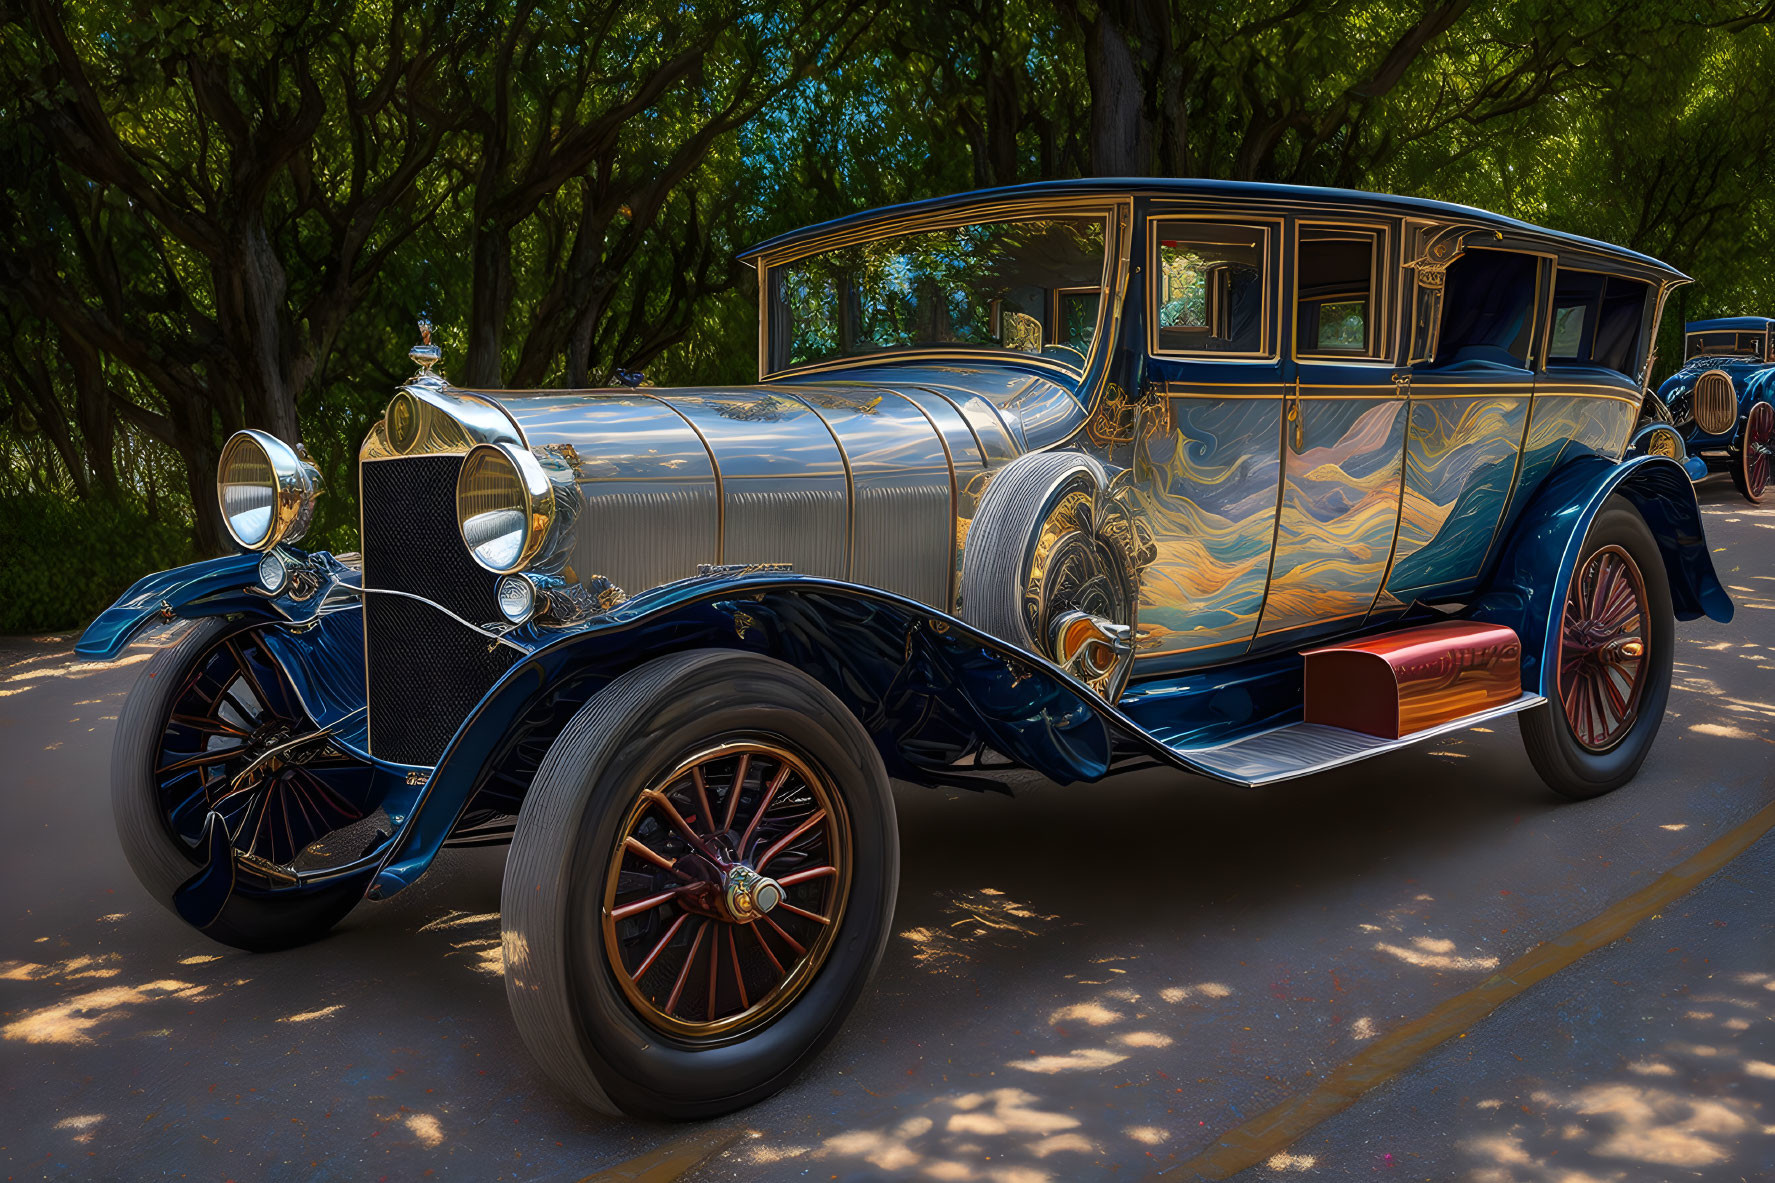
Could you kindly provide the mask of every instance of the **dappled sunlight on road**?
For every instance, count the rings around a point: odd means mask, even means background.
[[[1662,1171],[1689,1173],[1720,1167],[1724,1178],[1761,1177],[1751,1164],[1766,1161],[1775,1149],[1775,1064],[1741,1054],[1733,1042],[1755,1026],[1775,1022],[1775,977],[1759,972],[1723,977],[1728,989],[1709,979],[1687,996],[1694,1008],[1681,1015],[1681,1037],[1664,1041],[1648,1054],[1621,1060],[1619,1077],[1584,1081],[1580,1078],[1532,1089],[1524,1098],[1483,1098],[1473,1106],[1478,1112],[1508,1115],[1508,1124],[1462,1140],[1474,1183],[1597,1183],[1671,1177]]]

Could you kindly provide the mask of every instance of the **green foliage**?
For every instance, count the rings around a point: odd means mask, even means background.
[[[194,560],[189,522],[155,517],[140,506],[100,501],[72,501],[44,493],[0,498],[0,624],[0,635],[82,627],[144,574]]]
[[[307,444],[328,486],[310,540],[339,550],[356,547],[356,448],[407,367],[415,315],[431,314],[450,378],[469,386],[600,384],[618,366],[663,383],[748,381],[756,374],[756,289],[735,254],[754,240],[865,208],[965,189],[1076,175],[1188,175],[1349,186],[1467,202],[1643,250],[1695,275],[1666,311],[1659,355],[1672,364],[1683,318],[1774,311],[1775,7],[1746,1],[1362,0],[1191,5],[1149,0],[961,0],[946,4],[844,0],[715,0],[710,4],[478,0],[235,0],[147,6],[115,0],[32,0],[0,10],[0,503],[10,506],[0,630],[74,622],[75,590],[120,583],[181,556],[224,549],[212,491],[215,457],[228,433],[252,425]]]

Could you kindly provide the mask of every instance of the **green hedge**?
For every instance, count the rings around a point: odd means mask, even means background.
[[[71,501],[44,495],[0,498],[0,635],[80,629],[142,575],[192,561],[195,557],[188,521],[151,519],[141,508],[106,502]]]

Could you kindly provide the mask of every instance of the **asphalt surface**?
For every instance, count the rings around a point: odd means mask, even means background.
[[[904,868],[893,939],[879,973],[840,1037],[792,1087],[746,1112],[700,1127],[602,1119],[562,1102],[530,1065],[504,1007],[497,920],[502,850],[449,851],[419,886],[386,903],[361,905],[328,940],[280,955],[246,955],[207,942],[145,896],[128,872],[112,831],[107,783],[111,730],[145,649],[98,669],[73,661],[66,639],[0,641],[0,786],[7,840],[0,881],[0,1176],[10,1179],[578,1179],[612,1168],[667,1179],[715,1148],[685,1179],[899,1178],[1033,1183],[1046,1179],[1194,1178],[1193,1158],[1277,1104],[1319,1089],[1328,1074],[1742,827],[1775,795],[1775,505],[1752,510],[1717,476],[1701,487],[1710,545],[1740,610],[1732,625],[1681,624],[1676,684],[1660,740],[1635,783],[1599,801],[1563,804],[1539,785],[1510,722],[1258,793],[1157,772],[1075,787],[1019,781],[1010,795],[899,789]],[[1482,1183],[1752,1180],[1775,1176],[1775,835],[1627,934],[1523,992],[1245,1172],[1248,1179],[1469,1179]]]

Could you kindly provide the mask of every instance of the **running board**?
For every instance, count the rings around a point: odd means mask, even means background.
[[[1397,738],[1385,738],[1324,724],[1298,723],[1279,727],[1215,747],[1173,750],[1193,764],[1222,779],[1248,787],[1256,787],[1332,769],[1541,705],[1548,700],[1539,694],[1524,693],[1512,701]]]

